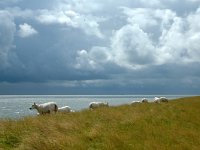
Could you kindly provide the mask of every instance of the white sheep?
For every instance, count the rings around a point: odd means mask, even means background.
[[[168,102],[168,99],[165,97],[155,97],[154,100],[155,103],[166,102]]]
[[[156,103],[160,103],[160,98],[156,97],[154,99],[155,104]]]
[[[139,101],[133,101],[129,104],[134,105],[132,104],[142,103]]]
[[[58,112],[66,113],[73,112],[75,111],[70,108],[72,107],[66,106],[62,106],[64,107],[59,107],[58,110]]]
[[[143,103],[148,103],[148,99],[144,98],[140,101]]]
[[[40,115],[47,114],[51,114],[52,112],[56,113],[58,111],[58,107],[56,103],[54,102],[49,102],[42,104],[38,104],[34,103],[31,107],[32,108],[28,108],[31,109],[29,110],[36,109]]]
[[[89,108],[92,109],[98,108],[101,107],[108,107],[109,105],[107,101],[107,103],[101,102],[92,102],[89,104]]]
[[[160,102],[168,102],[168,99],[165,97],[160,97]]]

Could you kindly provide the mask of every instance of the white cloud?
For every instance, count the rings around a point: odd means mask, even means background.
[[[200,47],[199,43],[200,39],[200,26],[198,22],[200,21],[200,7],[195,13],[188,15],[189,16],[185,19],[187,19],[188,27],[189,25],[188,30],[185,34],[185,35],[187,38],[185,42],[186,43],[186,47],[188,51],[188,54],[191,59],[191,61],[196,61],[200,62]]]
[[[135,24],[139,25],[139,27],[143,30],[148,31],[148,29],[149,29],[156,26],[159,30],[164,30],[162,29],[168,28],[170,27],[172,22],[174,18],[175,16],[176,18],[176,13],[171,10],[167,9],[161,9],[143,8],[138,8],[130,9],[132,8],[123,7],[123,12],[127,17],[127,22],[131,24]]]
[[[105,47],[93,47],[92,49],[88,51],[84,50],[81,50],[77,52],[76,63],[75,68],[79,69],[96,70],[103,70],[104,65],[106,65],[110,60],[111,59],[109,49]]]
[[[127,25],[123,27],[119,30],[115,32],[113,36],[111,41],[112,55],[114,60],[118,65],[127,67],[132,68],[134,69],[147,64],[152,64],[155,60],[155,56],[154,47],[151,40],[149,39],[148,34],[143,31],[139,26],[135,24],[136,25]]]
[[[11,14],[13,14],[11,15],[15,18],[19,18],[28,19],[34,18],[35,13],[36,12],[30,9],[22,9],[19,7],[9,7],[5,9],[7,10],[5,11],[7,11]]]
[[[88,70],[96,68],[95,67],[95,63],[90,57],[87,51],[85,50],[81,50],[77,52],[77,58],[76,56],[77,65],[76,63],[75,68],[79,69],[83,68]]]
[[[25,38],[32,36],[36,34],[38,34],[38,32],[30,25],[26,23],[19,25],[19,29],[18,34],[20,37]]]
[[[90,14],[94,12],[102,11],[104,9],[103,5],[104,6],[103,2],[99,0],[81,0],[83,1],[77,0],[71,0],[73,1],[65,0],[58,0],[57,6],[56,7],[61,10],[73,10],[82,14]]]
[[[200,38],[200,27],[198,23],[199,19],[200,8],[195,12],[184,17],[180,17],[174,12],[168,9],[159,9],[139,8],[137,9],[123,8],[123,12],[127,17],[127,24],[123,26],[119,29],[114,31],[110,41],[110,46],[99,48],[97,52],[92,49],[88,51],[86,56],[79,55],[79,59],[83,62],[86,57],[86,61],[83,63],[78,63],[83,66],[92,67],[98,70],[98,67],[93,67],[100,65],[106,68],[106,63],[107,63],[114,62],[116,65],[130,69],[140,69],[144,67],[155,65],[159,65],[170,64],[174,63],[177,64],[183,64],[195,62],[200,62],[200,48],[199,44]],[[102,56],[101,60],[105,62],[105,63],[101,63],[95,56],[99,56],[97,55]],[[156,34],[155,30],[159,31],[157,36],[152,36],[152,34]],[[90,64],[92,59],[93,65]],[[103,54],[105,55],[100,55],[99,53]],[[93,55],[92,57],[91,52]]]
[[[100,38],[103,38],[103,34],[101,32],[99,28],[99,23],[97,23],[102,21],[102,19],[91,15],[88,15],[80,14],[74,11],[70,10],[41,10],[40,9],[39,14],[36,18],[40,23],[45,24],[60,24],[64,26],[69,26],[75,28],[79,28],[83,30],[87,35],[94,35]]]
[[[139,28],[146,29],[148,27],[157,25],[158,23],[158,22],[154,16],[153,17],[154,13],[153,9],[139,8],[132,9],[128,8],[125,8],[124,6],[123,11],[125,15],[126,13],[127,17],[127,21],[132,24],[137,24],[141,27]]]
[[[147,33],[143,32],[144,31],[138,27],[140,26],[136,25],[126,25],[114,33],[111,39],[111,43],[110,47],[94,47],[90,50],[88,51],[84,50],[78,51],[77,62],[76,67],[79,68],[101,70],[104,68],[108,67],[107,65],[111,63],[115,64],[121,67],[124,67],[130,69],[138,69],[147,65],[151,65],[155,63],[156,59],[156,52],[152,42],[149,38]]]
[[[200,30],[200,26],[199,22],[200,18],[200,6],[196,11],[189,14],[186,19],[187,19],[187,21],[189,24],[189,30],[192,32],[199,32]]]
[[[158,52],[159,52],[163,62],[164,63],[172,62],[173,63],[180,63],[196,62],[200,62],[200,55],[199,51],[200,47],[198,43],[199,43],[200,37],[200,27],[199,27],[197,22],[200,20],[199,15],[199,9],[194,13],[189,15],[183,18],[178,17],[174,17],[173,21],[169,29],[163,29],[162,34],[160,37],[159,45],[157,48]]]
[[[16,28],[14,21],[11,15],[6,11],[2,11],[0,10],[0,41],[0,69],[8,67],[9,65],[8,55],[10,51],[13,47],[14,36]]]
[[[170,63],[178,62],[182,63],[183,62],[185,58],[182,54],[185,49],[184,48],[184,43],[185,39],[184,34],[184,22],[181,18],[175,17],[169,29],[163,29],[162,33],[159,39],[160,39],[159,43],[158,44],[157,49],[159,57],[158,58],[158,62],[162,64],[163,63],[172,62]]]
[[[71,17],[75,17],[76,16],[75,11],[73,16],[71,15],[68,16],[68,14],[66,11],[66,15],[64,11],[52,11],[48,10],[44,9],[46,10],[40,10],[38,11],[39,13],[38,17],[37,15],[36,18],[40,23],[47,24],[58,24],[56,23],[63,24],[68,24],[72,26],[74,26],[74,25],[71,20]]]
[[[198,43],[199,37],[200,28],[198,24],[199,19],[199,8],[194,14],[190,14],[185,17],[178,17],[175,12],[167,9],[159,10],[161,9],[149,9],[144,8],[134,9],[124,8],[124,12],[127,16],[127,21],[129,25],[123,27],[119,30],[115,32],[126,36],[117,40],[116,45],[113,49],[118,55],[117,60],[126,60],[128,65],[140,64],[139,60],[143,60],[143,56],[142,58],[141,55],[137,55],[138,53],[137,49],[138,49],[148,56],[149,60],[154,60],[144,64],[145,65],[153,64],[158,65],[172,63],[178,63],[178,64],[190,62],[199,62],[200,58],[198,49],[200,48]],[[134,32],[124,30],[128,26],[132,26],[137,25],[140,29],[141,33],[148,35],[155,34],[156,31],[152,32],[151,28],[155,28],[161,32],[157,35],[158,40],[154,39],[150,36],[144,36],[142,38]],[[130,44],[132,40],[129,37],[131,36],[134,42],[138,43],[136,47],[131,47]],[[128,43],[122,43],[128,37]],[[127,61],[130,56],[132,58],[132,62]],[[132,63],[136,55],[136,62]],[[145,45],[142,49],[139,45]],[[129,48],[131,49],[132,53],[130,53]],[[134,36],[138,37],[135,39],[133,38]],[[130,36],[126,35],[127,32]],[[117,51],[118,48],[121,51]],[[118,61],[122,63],[124,61]]]

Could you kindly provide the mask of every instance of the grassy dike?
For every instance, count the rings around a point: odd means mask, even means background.
[[[168,103],[162,103],[158,104],[154,103],[127,105],[105,108],[101,108],[92,111],[88,110],[67,114],[61,114],[30,117],[24,118],[20,120],[0,120],[0,149],[39,150],[62,150],[66,149],[73,150],[92,150],[96,149],[101,150],[147,150],[196,150],[200,150],[200,97],[190,97],[188,98],[184,98],[173,100]]]

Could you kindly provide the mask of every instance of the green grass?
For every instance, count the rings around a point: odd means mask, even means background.
[[[73,150],[135,150],[167,150],[171,149],[182,150],[200,150],[200,97],[191,97],[189,98],[184,98],[173,100],[168,103],[162,103],[158,104],[154,103],[128,105],[124,105],[116,107],[102,108],[93,111],[85,110],[77,113],[49,115],[24,118],[20,120],[0,120],[0,149],[31,150],[49,150],[53,149],[60,150],[66,149]]]

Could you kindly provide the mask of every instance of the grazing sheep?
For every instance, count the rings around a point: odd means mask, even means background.
[[[166,102],[168,102],[168,99],[165,97],[155,97],[154,100],[155,103]]]
[[[139,101],[133,101],[129,104],[134,105],[132,104],[142,103]]]
[[[148,100],[145,98],[143,98],[141,102],[144,103],[148,103]]]
[[[168,102],[168,99],[165,97],[160,97],[160,102]]]
[[[58,107],[58,112],[66,113],[73,112],[75,112],[68,106],[64,106],[59,108]]]
[[[156,97],[154,99],[155,104],[156,103],[160,103],[160,98]]]
[[[98,108],[101,107],[108,107],[109,106],[107,101],[107,103],[101,102],[92,102],[89,104],[89,108],[92,109]]]
[[[30,110],[35,109],[37,110],[40,115],[47,114],[51,114],[52,112],[56,113],[58,110],[57,104],[54,102],[47,102],[49,103],[39,104],[34,103],[30,109],[29,107]]]

